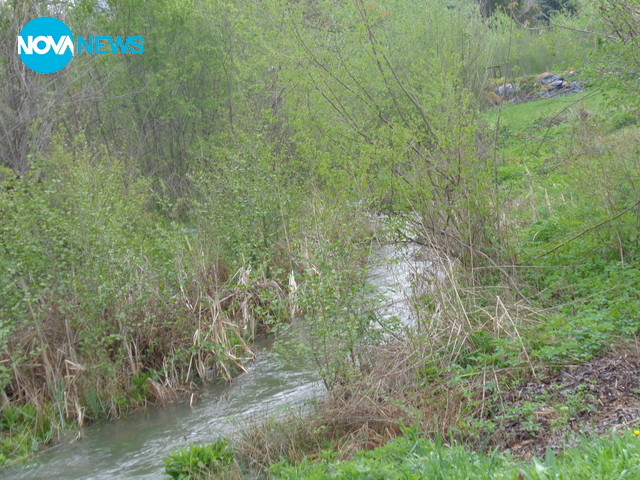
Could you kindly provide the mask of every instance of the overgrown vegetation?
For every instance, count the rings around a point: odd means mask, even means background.
[[[514,447],[506,435],[493,434],[518,421],[526,441],[541,434],[540,409],[554,409],[554,427],[563,428],[595,404],[589,390],[504,401],[519,384],[541,381],[570,364],[588,361],[638,334],[640,280],[638,78],[638,1],[544,2],[531,12],[514,3],[458,1],[353,2],[159,2],[152,9],[139,0],[102,2],[5,2],[0,5],[0,155],[4,166],[0,174],[0,389],[1,461],[24,457],[71,427],[172,398],[212,377],[229,379],[242,370],[257,332],[277,332],[280,358],[301,354],[313,360],[331,395],[310,421],[268,425],[248,433],[235,448],[241,462],[235,464],[223,443],[180,450],[167,460],[167,472],[175,478],[208,477],[226,469],[232,479],[242,464],[265,474],[278,460],[290,462],[269,470],[274,477],[383,474],[399,476],[439,470],[440,475],[521,475],[525,479],[618,472],[617,457],[633,458],[636,439],[626,436],[569,452],[557,464],[554,455],[530,466],[488,450]],[[46,13],[60,17],[78,34],[144,35],[147,48],[142,56],[77,56],[66,70],[45,77],[28,70],[14,54],[14,37],[27,20]],[[422,245],[440,269],[438,276],[414,279],[417,323],[409,330],[377,314],[375,295],[368,291],[365,265],[375,244],[407,241]],[[576,71],[588,86],[582,94],[512,105],[492,91],[509,83],[527,89],[543,71]],[[409,423],[432,437],[451,438],[451,449],[409,433],[389,446],[338,464],[328,447],[347,456],[397,437]],[[471,456],[463,447],[485,451]]]

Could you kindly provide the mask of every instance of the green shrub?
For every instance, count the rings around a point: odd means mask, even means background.
[[[192,444],[188,447],[179,447],[172,453],[163,459],[165,466],[165,474],[175,480],[205,480],[215,478],[220,478],[220,473],[233,471],[234,460],[234,456],[225,439],[219,439],[211,444]]]
[[[223,376],[233,370],[222,365],[238,363],[246,346],[242,340],[250,318],[240,318],[233,300],[228,310],[220,306],[216,292],[226,288],[230,299],[252,297],[250,276],[240,288],[217,277],[221,264],[214,248],[207,248],[205,235],[185,235],[183,226],[165,219],[152,206],[151,181],[122,161],[88,148],[80,138],[70,145],[53,144],[50,156],[39,160],[30,172],[22,176],[4,172],[0,186],[0,266],[3,272],[0,283],[0,390],[11,406],[31,405],[38,413],[47,412],[52,422],[46,436],[34,434],[29,450],[56,437],[70,425],[106,417],[114,417],[135,406],[141,406],[172,393],[153,386],[185,384],[213,367]],[[24,423],[24,428],[3,428],[3,434],[21,444],[19,433],[35,427],[36,423]]]

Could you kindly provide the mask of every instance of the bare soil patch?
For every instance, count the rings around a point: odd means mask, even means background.
[[[640,347],[636,345],[626,345],[617,348],[601,357],[580,365],[566,366],[562,370],[536,382],[530,382],[508,391],[501,396],[499,409],[503,412],[508,411],[510,415],[501,414],[496,423],[501,424],[497,433],[503,446],[513,454],[527,458],[533,455],[542,456],[547,448],[559,451],[575,443],[580,436],[605,434],[611,431],[640,428]]]

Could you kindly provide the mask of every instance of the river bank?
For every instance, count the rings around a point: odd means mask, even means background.
[[[23,466],[18,466],[5,471],[6,478],[18,480],[48,478],[54,480],[132,478],[143,480],[157,478],[162,474],[162,459],[178,446],[187,446],[192,443],[207,443],[218,437],[231,437],[279,417],[298,416],[309,407],[308,401],[321,401],[326,391],[322,382],[309,359],[299,358],[294,362],[280,363],[269,355],[274,339],[260,341],[255,345],[256,359],[246,365],[247,371],[228,384],[205,386],[193,404],[180,402],[169,406],[152,408],[126,416],[115,421],[87,427],[75,440],[38,456]],[[380,300],[379,316],[383,319],[396,319],[404,325],[415,323],[414,312],[410,305],[417,274],[424,276],[431,263],[417,257],[420,248],[398,244],[373,247],[366,270],[367,280]]]
[[[185,446],[192,442],[210,442],[217,437],[233,435],[238,430],[271,417],[301,411],[307,401],[320,398],[324,390],[319,378],[310,369],[285,367],[269,358],[264,343],[258,350],[256,360],[247,366],[247,372],[239,376],[230,384],[209,385],[201,391],[198,400],[161,407],[152,407],[111,422],[104,422],[84,428],[77,439],[37,456],[26,463],[3,471],[3,478],[18,480],[38,480],[44,478],[55,480],[103,480],[121,478],[156,480],[162,477],[163,467],[162,458],[178,446]]]

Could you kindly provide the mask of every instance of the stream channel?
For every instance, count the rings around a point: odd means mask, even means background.
[[[280,414],[290,415],[308,407],[309,403],[322,398],[325,393],[324,385],[309,365],[284,366],[268,356],[270,342],[256,345],[256,360],[247,366],[247,371],[228,384],[208,385],[194,404],[178,404],[151,408],[126,416],[119,420],[94,424],[84,428],[78,439],[54,448],[17,467],[0,472],[0,477],[15,480],[156,480],[164,478],[162,458],[178,446],[185,446],[191,442],[210,442],[219,436],[232,435],[250,422]],[[389,244],[380,246],[372,256],[368,269],[368,280],[379,292],[383,301],[379,314],[383,316],[395,316],[405,325],[414,323],[413,312],[409,302],[415,278],[429,274],[431,263],[420,256],[418,248],[412,245]]]

